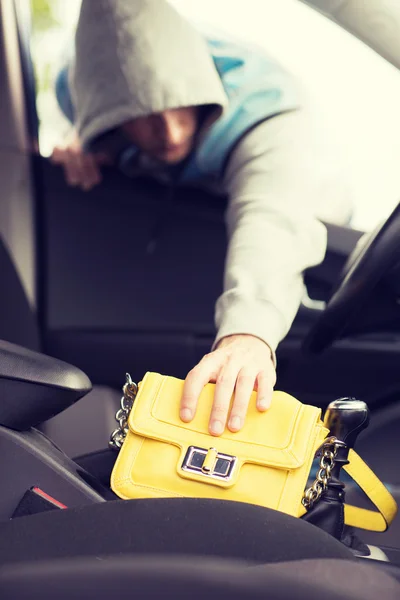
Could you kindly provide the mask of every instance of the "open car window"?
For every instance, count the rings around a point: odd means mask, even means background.
[[[298,0],[188,0],[170,0],[173,4],[189,17],[264,48],[295,75],[302,85],[319,134],[324,169],[333,182],[339,173],[344,173],[355,205],[355,211],[352,226],[362,230],[370,230],[389,213],[398,200],[400,193],[400,181],[398,175],[398,162],[400,154],[400,120],[397,115],[400,104],[400,73],[397,68],[336,23],[308,5]],[[40,150],[45,155],[49,155],[68,127],[57,106],[52,85],[56,72],[72,38],[81,0],[53,0],[48,3],[53,21],[46,30],[34,21],[32,49],[37,72],[38,87],[37,102],[40,121]],[[315,0],[308,2],[323,10],[343,3],[326,0]],[[33,6],[47,3],[31,1]]]

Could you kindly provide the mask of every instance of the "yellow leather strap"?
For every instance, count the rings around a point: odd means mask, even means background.
[[[384,485],[368,466],[354,450],[350,450],[348,458],[349,464],[344,467],[346,471],[360,487],[378,510],[379,512],[345,504],[345,523],[350,526],[373,531],[382,532],[386,530],[393,520],[397,513],[397,506],[396,501]],[[298,517],[302,517],[307,511],[302,505],[299,510]]]
[[[345,471],[349,474],[364,492],[378,510],[378,512],[349,505],[345,505],[345,523],[348,525],[368,530],[382,532],[386,530],[396,515],[397,511],[397,506],[396,501],[384,485],[368,466],[354,450],[350,450],[349,455],[349,464],[344,467]]]

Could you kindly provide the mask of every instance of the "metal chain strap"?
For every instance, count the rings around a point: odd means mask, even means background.
[[[138,385],[132,381],[130,374],[126,373],[126,382],[123,387],[123,395],[121,399],[121,406],[115,416],[117,422],[119,426],[112,433],[110,437],[109,446],[111,448],[118,451],[122,446],[129,429],[128,424],[128,418],[138,391]]]
[[[312,508],[316,502],[320,500],[322,493],[326,490],[331,477],[331,473],[334,466],[340,444],[336,437],[331,437],[326,440],[322,446],[319,467],[315,480],[312,486],[305,491],[302,501],[303,506],[308,510]]]

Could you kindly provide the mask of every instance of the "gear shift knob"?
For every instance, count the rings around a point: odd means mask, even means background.
[[[324,420],[325,426],[329,429],[332,436],[345,443],[348,448],[354,448],[355,443],[358,436],[369,424],[369,410],[365,402],[359,400],[348,398],[343,398],[330,403],[325,413]]]
[[[330,403],[325,413],[324,424],[330,431],[330,435],[335,437],[341,444],[335,444],[336,450],[333,466],[327,486],[319,500],[303,518],[307,521],[323,529],[336,538],[343,541],[346,545],[351,545],[354,541],[345,528],[344,505],[345,498],[344,485],[340,478],[342,468],[349,463],[349,450],[354,447],[358,435],[369,425],[369,410],[365,403],[355,399],[343,398]],[[367,547],[357,550],[358,555],[369,556],[369,551]],[[319,467],[323,468],[322,460]]]

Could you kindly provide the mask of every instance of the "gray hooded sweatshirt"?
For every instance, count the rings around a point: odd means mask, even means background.
[[[262,122],[245,135],[233,150],[223,178],[219,183],[220,192],[229,195],[229,204],[226,217],[229,240],[224,280],[224,291],[216,303],[215,317],[217,330],[216,343],[225,336],[236,334],[251,334],[265,341],[273,352],[289,330],[304,295],[303,273],[305,269],[322,261],[326,250],[326,231],[318,217],[339,223],[348,219],[348,204],[324,191],[321,195],[321,183],[316,169],[312,149],[310,128],[305,112],[299,109]],[[207,135],[207,127],[222,114],[228,99],[203,36],[165,0],[83,0],[76,36],[75,61],[70,80],[78,134],[84,146],[90,146],[92,140],[130,119],[181,106],[209,105],[212,109],[202,135]]]

